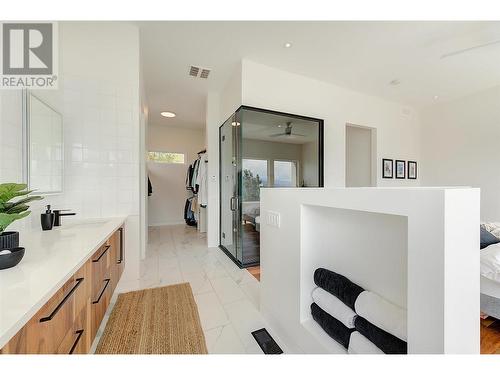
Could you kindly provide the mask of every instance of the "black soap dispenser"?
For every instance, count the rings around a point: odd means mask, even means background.
[[[47,230],[52,230],[55,218],[55,214],[51,211],[51,206],[47,204],[46,208],[46,212],[41,214],[41,222],[42,230],[46,231]]]

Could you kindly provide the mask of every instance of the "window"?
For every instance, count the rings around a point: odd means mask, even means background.
[[[297,187],[297,163],[294,161],[274,161],[274,187]]]
[[[181,153],[165,152],[152,151],[148,152],[148,160],[156,163],[177,164],[184,164],[185,162],[185,154]]]
[[[267,186],[268,178],[268,164],[267,160],[255,159],[242,159],[242,173],[243,179],[242,194],[244,202],[253,201],[260,201],[260,187]]]

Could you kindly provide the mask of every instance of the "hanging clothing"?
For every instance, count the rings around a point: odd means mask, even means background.
[[[200,158],[198,158],[194,163],[193,167],[193,171],[192,184],[193,192],[196,194],[198,191],[199,186],[197,185],[198,173],[199,175]]]
[[[198,216],[201,207],[207,207],[208,200],[207,177],[208,169],[207,167],[208,159],[205,151],[198,153],[198,157],[188,168],[186,175],[186,189],[192,191],[193,195],[186,200],[184,210],[184,218],[187,225],[193,226],[197,226]]]
[[[194,213],[192,205],[192,198],[188,198],[185,203],[184,214],[184,218],[187,225],[192,226],[196,226],[197,224]]]
[[[152,187],[152,186],[149,176],[148,177],[148,196],[151,196],[153,192]]]
[[[193,190],[192,182],[193,174],[194,168],[193,170],[193,165],[190,165],[188,168],[186,178],[186,189],[191,190]]]
[[[208,157],[206,153],[201,155],[197,181],[198,191],[198,200],[201,207],[206,207],[208,203]]]

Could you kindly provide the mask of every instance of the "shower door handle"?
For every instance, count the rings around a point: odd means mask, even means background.
[[[236,202],[237,198],[233,196],[233,197],[230,198],[230,210],[234,212],[235,210],[236,212]]]

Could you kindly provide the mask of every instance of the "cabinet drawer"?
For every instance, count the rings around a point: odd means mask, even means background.
[[[92,286],[91,293],[92,297],[96,295],[101,289],[102,285],[102,280],[106,278],[110,278],[111,252],[112,245],[109,240],[91,257]]]
[[[124,262],[123,241],[123,235],[122,228],[120,228],[110,237],[109,241],[111,245],[111,273],[112,290],[114,291],[117,285],[123,271]]]
[[[83,278],[77,278],[73,277],[63,286],[35,316],[26,327],[27,332],[26,353],[56,353],[59,347],[68,332],[72,329],[75,313],[75,294],[78,289],[82,287],[84,280]]]
[[[112,295],[112,286],[110,278],[106,278],[101,281],[101,287],[98,293],[92,297],[91,308],[91,339],[93,340],[95,337],[102,320],[109,305]]]
[[[68,331],[57,351],[57,354],[87,354],[90,348],[89,333],[88,318],[87,311],[85,310],[75,317],[74,323],[72,329]]]

